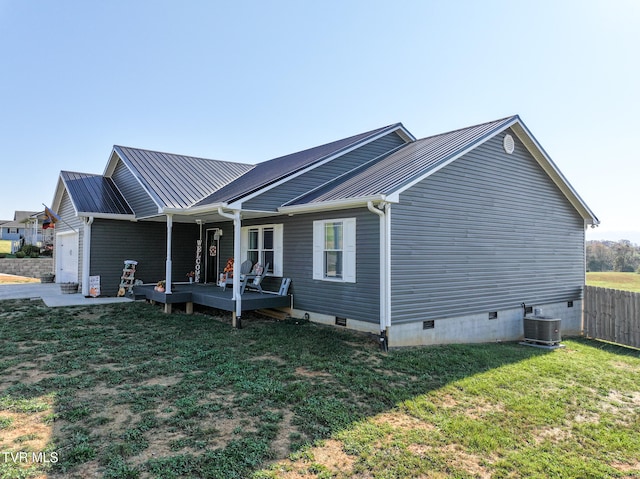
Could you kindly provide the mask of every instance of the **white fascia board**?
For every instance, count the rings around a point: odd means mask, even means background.
[[[219,207],[228,208],[228,205],[224,202],[220,202],[212,204],[192,207],[182,208],[169,208],[167,207],[159,209],[159,214],[169,214],[192,215],[204,214],[208,213],[217,212]]]
[[[108,177],[112,175],[115,170],[117,163],[120,158],[119,154],[116,152],[115,145],[112,149],[112,151],[107,164],[103,173],[103,176]]]
[[[374,195],[370,196],[336,200],[314,203],[279,207],[278,212],[285,214],[291,214],[304,213],[324,210],[329,211],[339,209],[343,209],[355,207],[366,207],[368,202],[389,202],[388,196],[383,195]]]
[[[397,131],[401,132],[400,136],[406,141],[406,136],[415,142],[415,138],[411,133],[406,130],[402,124],[397,124],[397,128],[382,132],[364,141],[359,142],[326,158],[303,169],[281,179],[274,183],[260,189],[236,201],[229,204],[229,207],[233,207],[238,209],[242,209],[242,203],[250,200],[297,177],[325,164],[337,158],[346,154],[389,134]]]
[[[60,172],[58,179],[52,202],[50,207],[54,212],[58,211],[61,204],[62,199],[64,191],[66,190],[66,186],[62,178],[62,174]]]
[[[135,215],[121,214],[96,213],[96,212],[78,212],[78,217],[90,217],[102,219],[124,220],[131,221],[136,221]]]
[[[593,225],[598,225],[600,222],[552,160],[521,120],[512,126],[512,130],[540,165],[543,169],[583,218]]]
[[[519,120],[516,115],[513,120],[504,125],[499,129],[479,140],[445,161],[437,165],[418,177],[389,194],[388,197],[397,200],[394,202],[399,202],[399,195],[448,165],[454,161],[470,152],[510,127]]]
[[[73,208],[75,215],[78,216],[79,212],[73,198],[69,193],[68,187],[67,187],[66,183],[62,177],[62,171],[59,178],[60,182],[64,185],[64,189],[60,191],[60,197],[56,199],[56,209],[53,210],[57,213],[61,205],[63,195],[65,190],[66,190]],[[56,195],[58,194],[56,191]]]

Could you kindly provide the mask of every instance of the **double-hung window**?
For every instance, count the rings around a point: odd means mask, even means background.
[[[313,221],[313,246],[314,250],[313,261],[313,279],[344,282],[356,282],[356,222],[355,217],[331,220]]]
[[[243,261],[249,259],[254,264],[259,263],[264,267],[268,266],[267,272],[278,276],[282,276],[283,265],[282,256],[282,244],[283,240],[282,231],[283,224],[273,224],[271,225],[248,226],[242,228],[242,257]]]

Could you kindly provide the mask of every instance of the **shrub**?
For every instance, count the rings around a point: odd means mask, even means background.
[[[24,254],[28,256],[33,257],[34,253],[39,255],[39,250],[41,249],[37,246],[29,244],[27,244],[22,247],[21,251],[25,253]]]
[[[18,258],[25,258],[26,254],[22,251],[19,251],[15,253],[15,257]]]
[[[4,253],[0,253],[0,258],[5,258],[6,256],[6,254]],[[640,268],[639,271],[640,273]]]

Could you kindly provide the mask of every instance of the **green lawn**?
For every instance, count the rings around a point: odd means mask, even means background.
[[[381,352],[372,338],[295,320],[281,322],[247,317],[242,330],[232,330],[227,320],[209,315],[163,314],[158,307],[142,303],[48,310],[40,301],[0,301],[0,451],[42,453],[40,461],[14,462],[11,455],[0,456],[0,478],[35,477],[46,472],[47,478],[94,477],[117,478],[305,478],[640,477],[640,352],[588,340],[565,340],[566,348],[550,352],[513,343],[417,348]]]
[[[608,272],[587,272],[587,285],[592,286],[622,290],[636,292],[640,292],[640,274],[636,273]]]

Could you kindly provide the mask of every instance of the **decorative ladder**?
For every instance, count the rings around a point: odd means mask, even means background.
[[[135,278],[135,273],[138,262],[133,260],[125,260],[119,288],[117,296],[119,297],[124,296],[127,294],[132,294]]]

